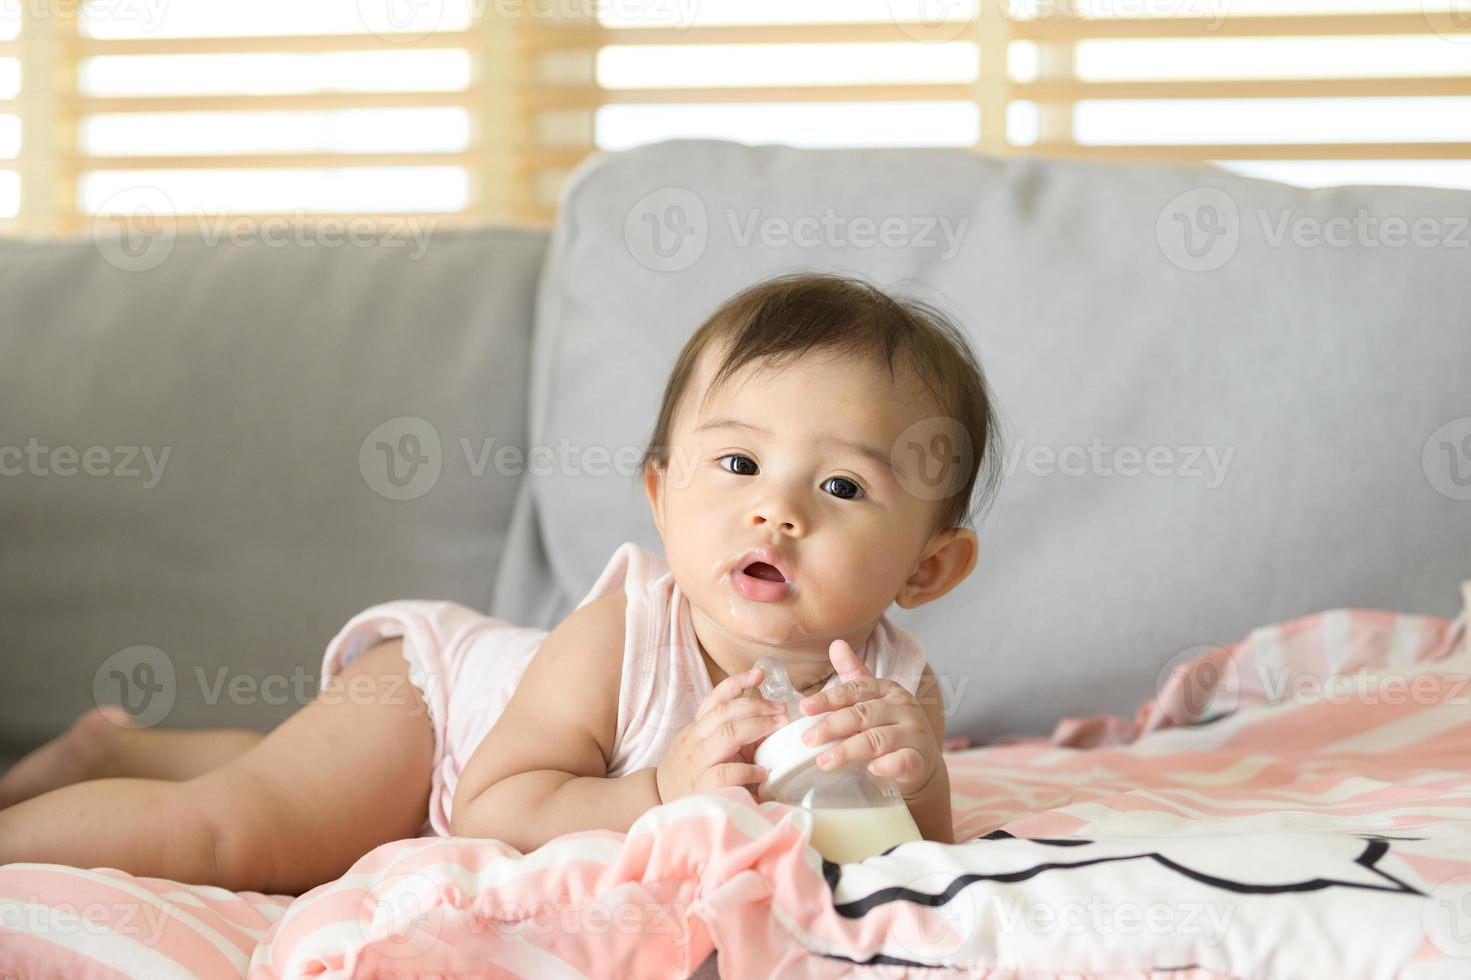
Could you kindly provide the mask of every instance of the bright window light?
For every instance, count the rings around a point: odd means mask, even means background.
[[[1309,187],[1317,187],[1350,184],[1384,184],[1471,189],[1471,161],[1219,161],[1217,166],[1241,174]]]
[[[1209,20],[1245,15],[1343,13],[1419,12],[1425,10],[1449,8],[1459,0],[1065,0],[997,0],[1008,4],[1008,8],[1018,19],[1040,19],[1059,16],[1061,12],[1084,17],[1123,18],[1187,16]]]
[[[979,135],[979,109],[973,103],[864,103],[757,105],[675,105],[605,106],[598,111],[596,120],[597,144],[606,149],[620,149],[655,140],[674,138],[718,138],[750,143],[776,142],[805,147],[974,145]]]
[[[972,83],[978,76],[978,59],[975,45],[958,42],[943,44],[908,43],[724,45],[617,45],[598,52],[597,81],[607,88],[750,86],[873,84],[913,82]]]
[[[469,145],[469,117],[465,109],[435,108],[427,109],[377,109],[304,112],[164,113],[99,114],[82,120],[81,143],[86,153],[102,156],[133,155],[269,153],[284,152],[383,152],[462,151]]]
[[[316,54],[275,54],[100,56],[83,61],[78,84],[83,94],[94,96],[142,96],[187,94],[212,95],[372,91],[450,91],[467,89],[471,76],[470,54],[462,50],[416,50],[320,53]],[[0,93],[3,93],[4,75],[0,70]]]
[[[1076,137],[1081,144],[1242,143],[1267,142],[1294,143],[1471,140],[1471,98],[1435,98],[1232,100],[1084,101],[1077,104]]]
[[[84,6],[81,28],[89,37],[118,38],[351,33],[423,33],[431,31],[463,30],[471,24],[472,4],[488,0],[357,0],[339,3],[316,3],[299,0],[252,0],[248,3],[225,3],[220,0],[169,0],[162,2],[111,2],[97,0]]]
[[[778,23],[885,22],[900,21],[967,20],[974,17],[979,0],[831,0],[622,0],[609,0],[597,6],[602,24],[612,27],[660,26],[702,26]]]
[[[349,212],[461,211],[468,202],[469,180],[463,167],[367,168],[303,170],[103,171],[90,173],[82,181],[79,204],[84,213],[128,213],[141,206],[154,211],[215,213],[225,209],[247,212],[338,211]]]
[[[1326,38],[1236,38],[1082,41],[1076,45],[1076,72],[1084,81],[1168,79],[1192,79],[1417,76],[1466,73],[1471,67],[1471,47],[1448,43],[1440,37],[1334,37]]]

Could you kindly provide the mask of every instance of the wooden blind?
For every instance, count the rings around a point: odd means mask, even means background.
[[[19,95],[21,85],[18,34],[20,27],[19,11],[0,6],[0,232],[14,229],[20,205],[20,179],[18,155],[21,142],[20,108]]]
[[[209,213],[431,215],[441,220],[550,221],[566,174],[591,152],[671,136],[711,136],[802,145],[965,146],[989,153],[1208,163],[1292,179],[1296,172],[1471,186],[1471,17],[1462,0],[915,0],[414,0],[336,0],[321,4],[266,3],[221,6],[217,0],[93,0],[81,8],[64,0],[29,0],[0,15],[0,229],[42,234],[80,232],[99,214],[143,205],[177,218]],[[198,15],[163,26],[136,16],[164,9]]]
[[[254,5],[221,5],[215,0],[115,0],[77,5],[60,0],[25,0],[19,36],[11,42],[23,75],[16,104],[22,125],[19,207],[12,226],[29,233],[72,233],[86,230],[95,215],[143,210],[166,220],[204,221],[224,213],[245,217],[343,215],[386,218],[541,220],[523,186],[518,155],[526,146],[517,131],[516,96],[527,84],[517,75],[514,20],[473,14],[478,2],[402,3],[405,10],[432,14],[423,26],[392,17],[394,1],[370,2],[297,5],[276,2],[278,17],[235,16],[249,26],[314,30],[290,35],[240,31],[222,11],[244,12]],[[148,22],[143,15],[177,9],[183,26]],[[199,24],[216,32],[188,33]]]
[[[678,26],[531,24],[525,44],[539,55],[598,57],[601,77],[536,92],[539,103],[597,107],[596,144],[625,145],[612,123],[630,108],[678,116],[683,126],[633,128],[634,137],[709,135],[761,139],[769,135],[743,128],[731,108],[801,108],[768,134],[781,142],[873,144],[913,143],[904,120],[920,116],[931,120],[929,145],[969,145],[989,153],[1214,164],[1288,179],[1425,181],[1471,187],[1471,11],[1462,0],[975,0],[849,0],[841,5],[791,2],[807,12],[839,12],[851,19],[839,22],[735,23],[756,0],[701,0],[692,23]],[[619,53],[638,50],[641,57],[735,47],[750,51],[745,80],[690,86],[672,71],[655,86],[622,86],[615,77]],[[828,59],[846,49],[868,52],[872,78],[839,80],[770,74],[782,52],[799,49]],[[884,76],[883,64],[915,50],[928,66],[899,80]],[[876,121],[823,138],[824,125],[852,108]]]

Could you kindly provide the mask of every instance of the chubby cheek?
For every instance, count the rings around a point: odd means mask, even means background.
[[[858,622],[886,609],[893,596],[883,578],[860,573],[849,577],[845,595],[836,597],[832,608],[840,610],[843,620],[847,622]]]
[[[874,609],[886,608],[899,591],[907,577],[907,569],[895,566],[895,556],[905,550],[898,541],[890,543],[881,543],[876,546],[866,544],[861,550],[855,549],[841,558],[838,565],[844,572],[842,578],[844,595],[832,597],[838,602],[856,612],[860,617],[871,615]]]
[[[800,600],[810,616],[820,617],[822,628],[836,635],[850,630],[873,615],[875,610],[885,606],[887,583],[883,577],[874,573],[881,567],[868,549],[828,548],[803,552],[802,567],[797,574],[802,594]]]
[[[720,576],[715,567],[727,558],[734,546],[732,537],[722,537],[720,518],[712,509],[701,507],[694,494],[686,490],[682,499],[670,501],[664,538],[666,558],[682,583],[687,583],[686,589],[712,588]]]

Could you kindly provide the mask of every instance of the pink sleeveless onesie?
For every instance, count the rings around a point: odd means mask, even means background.
[[[428,815],[417,836],[449,836],[452,801],[460,774],[511,698],[517,684],[549,630],[517,626],[449,601],[397,600],[369,607],[351,618],[329,643],[323,656],[320,685],[341,672],[358,654],[384,639],[403,637],[409,680],[424,696],[435,744]],[[713,688],[693,629],[688,603],[663,558],[629,541],[619,546],[578,608],[620,590],[628,597],[617,728],[608,774],[611,778],[656,765]],[[914,693],[925,664],[924,649],[915,637],[883,616],[858,655],[876,676],[889,678]],[[835,675],[823,687],[839,683]]]

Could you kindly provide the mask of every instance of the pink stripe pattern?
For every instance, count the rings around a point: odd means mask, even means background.
[[[1129,719],[1103,715],[1061,720],[1048,737],[1013,738],[974,748],[957,739],[947,746],[958,844],[913,842],[858,864],[833,865],[810,847],[811,816],[796,807],[757,802],[738,788],[678,800],[645,813],[626,834],[596,831],[565,835],[526,855],[498,841],[426,836],[384,844],[365,855],[340,878],[297,896],[247,893],[131,876],[115,869],[17,863],[0,868],[0,976],[33,978],[200,977],[686,977],[714,950],[722,977],[925,976],[1171,980],[1314,976],[1439,978],[1471,976],[1471,657],[1465,607],[1455,621],[1359,608],[1331,610],[1254,630],[1238,643],[1194,651],[1162,669],[1158,692]],[[1471,606],[1471,579],[1460,591]]]

